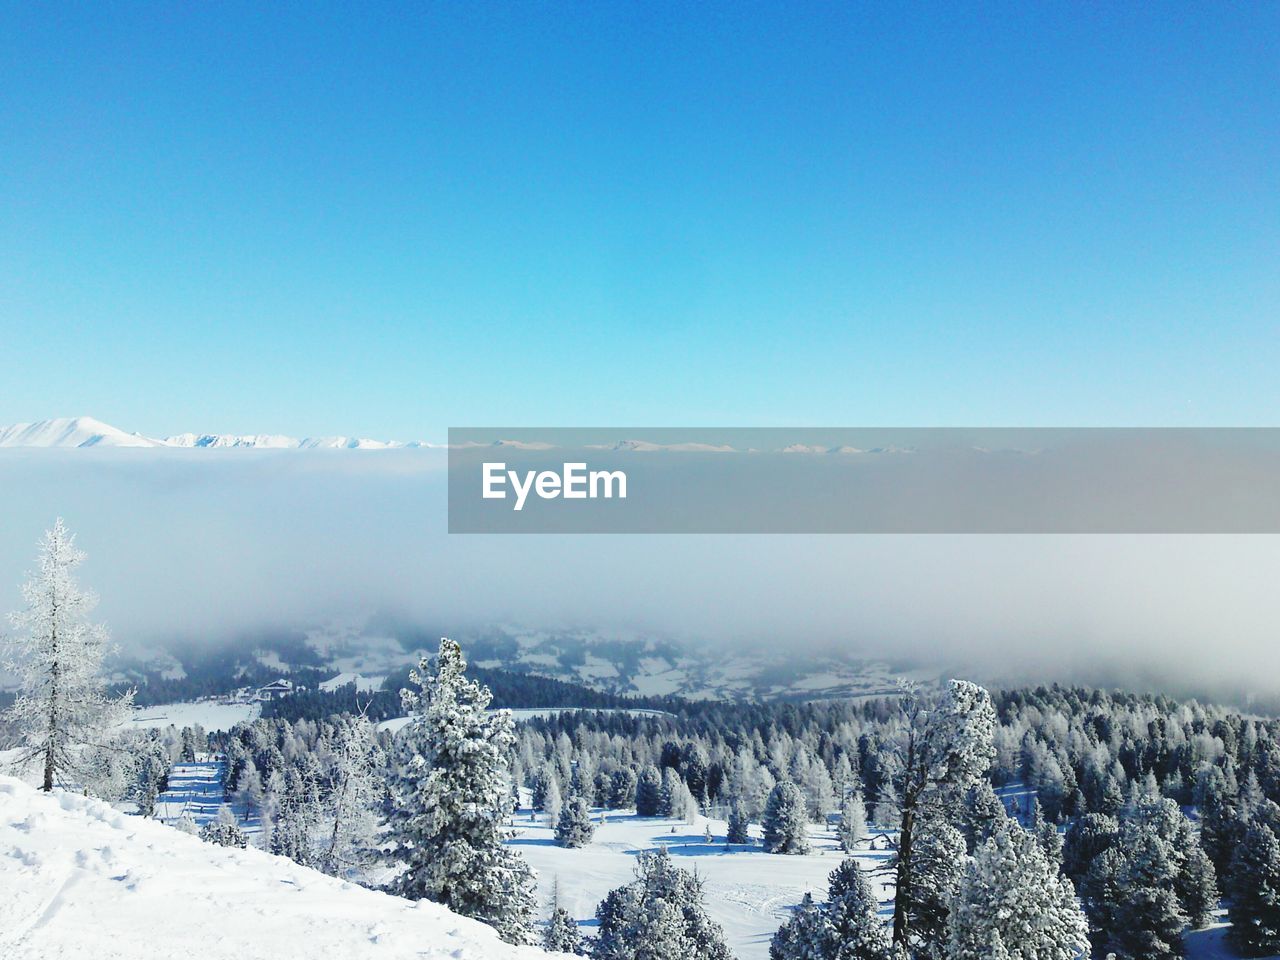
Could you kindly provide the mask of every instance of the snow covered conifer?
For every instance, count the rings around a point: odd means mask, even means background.
[[[649,765],[643,770],[638,779],[635,794],[635,806],[637,815],[644,817],[654,817],[659,815],[661,807],[662,794],[662,783],[661,776],[655,766]]]
[[[996,756],[993,743],[996,715],[988,692],[969,681],[953,680],[939,697],[927,697],[914,693],[904,699],[905,726],[892,744],[892,784],[900,816],[898,855],[896,866],[893,934],[895,944],[905,950],[910,941],[910,918],[914,910],[915,884],[912,845],[917,824],[932,807],[958,807],[966,791],[983,776]]]
[[[858,842],[865,838],[867,830],[865,807],[860,793],[855,787],[844,796],[841,806],[841,816],[839,828],[839,837],[842,850],[847,853],[851,853]]]
[[[508,943],[527,943],[531,940],[534,903],[531,870],[518,854],[504,845],[503,822],[513,809],[507,782],[507,756],[514,746],[513,722],[508,711],[487,712],[491,697],[489,689],[465,676],[466,662],[457,643],[443,638],[434,662],[424,660],[409,677],[422,691],[402,690],[405,707],[417,717],[401,734],[392,794],[391,838],[396,842],[396,856],[406,864],[406,870],[391,884],[392,891],[412,899],[430,898],[459,913],[491,924]]]
[[[558,778],[553,771],[548,770],[542,805],[546,813],[547,824],[553,829],[557,827],[562,814],[563,804]]]
[[[636,881],[610,892],[597,908],[599,932],[592,947],[593,960],[733,960],[724,941],[723,929],[706,915],[701,881],[692,874],[675,866],[665,848],[640,854],[636,864]]]
[[[12,625],[19,635],[12,641],[13,655],[5,664],[19,680],[19,695],[4,715],[18,734],[19,746],[13,765],[21,770],[37,763],[42,767],[42,789],[48,791],[58,784],[90,785],[103,753],[117,749],[111,733],[128,715],[133,693],[110,698],[101,674],[103,658],[110,652],[106,628],[87,619],[98,601],[95,595],[80,588],[72,574],[86,555],[75,548],[73,536],[59,517],[40,543],[37,570],[21,588],[26,608],[9,616]]]
[[[564,908],[556,906],[542,938],[542,946],[548,951],[581,955],[584,951],[584,943],[573,918]]]
[[[770,960],[891,960],[894,956],[888,930],[878,917],[878,904],[855,859],[848,858],[829,875],[828,901],[817,905],[808,892],[790,919],[774,934],[770,949]]]
[[[1238,845],[1225,878],[1225,887],[1230,897],[1229,918],[1232,924],[1227,936],[1244,957],[1254,957],[1280,953],[1280,844],[1271,828],[1256,820],[1248,828],[1242,842]]]
[[[731,804],[729,813],[726,840],[727,844],[747,844],[751,842],[749,831],[750,822],[746,812],[746,807],[741,798],[735,797]]]
[[[578,794],[573,794],[569,798],[560,813],[555,830],[555,837],[558,845],[569,848],[579,848],[587,845],[591,840],[594,830],[590,817],[589,809],[584,798]]]
[[[999,943],[1009,957],[1042,960],[1075,960],[1089,954],[1088,922],[1077,904],[1071,882],[1062,877],[1037,840],[1011,822],[978,848],[967,867],[954,903],[948,960],[990,960],[994,944]]]
[[[374,810],[380,798],[379,772],[383,761],[383,752],[378,744],[374,727],[365,717],[338,716],[323,743],[329,766],[325,778],[331,786],[318,808],[315,865],[321,871],[334,876],[349,876],[372,864],[378,857],[379,824]]]
[[[938,960],[945,956],[950,929],[950,919],[956,893],[962,878],[966,856],[964,836],[941,817],[931,817],[918,823],[912,850],[915,891],[911,913],[913,956],[918,960]]]
[[[825,910],[815,903],[811,893],[806,892],[790,919],[773,935],[770,946],[770,960],[825,960],[832,941],[829,921]]]
[[[804,798],[797,786],[789,780],[783,780],[776,785],[769,795],[763,822],[765,852],[783,854],[806,854],[809,850],[807,831],[808,816]]]
[[[878,916],[879,905],[864,875],[854,858],[847,858],[829,876],[829,900],[826,910],[836,949],[830,956],[835,960],[889,960],[893,955],[889,932]]]

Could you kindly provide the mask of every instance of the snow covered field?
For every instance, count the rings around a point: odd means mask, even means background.
[[[260,715],[261,707],[260,703],[230,703],[214,700],[175,703],[136,708],[127,725],[130,730],[162,729],[172,725],[178,728],[199,725],[209,732],[230,730],[238,724],[252,721]]]
[[[515,948],[501,942],[490,928],[426,901],[415,903],[361,888],[254,849],[236,850],[213,845],[154,821],[126,815],[102,802],[59,791],[43,795],[16,779],[0,777],[0,955],[7,960],[37,960],[81,956],[104,960],[292,960],[316,957],[385,960],[531,960],[550,956],[535,948]]]
[[[808,890],[818,899],[825,899],[828,875],[843,859],[834,834],[815,826],[811,831],[813,852],[805,857],[765,854],[760,846],[725,848],[726,822],[700,817],[694,825],[677,820],[610,813],[602,826],[598,810],[591,815],[597,829],[590,844],[577,850],[557,846],[540,813],[531,825],[527,808],[516,820],[518,836],[510,842],[538,872],[540,902],[547,905],[558,880],[560,904],[576,918],[583,934],[594,934],[596,906],[608,891],[632,880],[636,854],[664,843],[680,868],[695,871],[704,882],[708,913],[724,927],[729,948],[739,960],[766,960],[770,939]],[[865,849],[857,855],[861,866],[868,872],[884,865],[888,853]],[[867,874],[882,903],[882,912],[887,918],[891,908],[883,874]],[[704,830],[709,823],[715,840],[710,846],[704,842]],[[753,837],[760,837],[758,825],[752,828]]]

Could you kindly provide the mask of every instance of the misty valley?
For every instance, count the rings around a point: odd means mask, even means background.
[[[953,680],[954,670],[792,649],[723,651],[651,636],[492,627],[445,640],[399,617],[365,616],[205,643],[176,642],[120,652],[90,615],[96,598],[78,586],[76,538],[60,521],[46,536],[12,624],[17,632],[0,733],[0,758],[18,777],[0,779],[0,841],[14,840],[6,868],[20,871],[37,898],[59,872],[58,857],[23,840],[45,790],[85,798],[60,809],[66,832],[143,823],[162,834],[141,846],[123,833],[76,874],[84,892],[157,869],[146,852],[184,838],[203,852],[181,854],[196,878],[232,869],[311,890],[318,906],[302,911],[301,930],[359,889],[379,896],[365,907],[386,932],[414,926],[397,905],[430,902],[476,922],[490,954],[541,948],[607,960],[690,958],[761,960],[974,960],[999,956],[1151,958],[1280,955],[1280,848],[1280,722],[1261,708],[1134,689]],[[207,881],[188,903],[196,932],[245,896]]]

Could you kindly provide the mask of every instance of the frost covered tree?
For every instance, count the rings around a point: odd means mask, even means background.
[[[505,846],[504,821],[513,809],[507,782],[507,757],[514,745],[513,721],[508,711],[487,712],[491,697],[489,689],[465,676],[466,662],[457,643],[443,638],[434,662],[424,659],[409,678],[421,691],[402,690],[403,706],[417,718],[401,734],[391,797],[390,838],[396,843],[395,854],[407,867],[391,885],[392,891],[411,899],[432,899],[463,915],[487,922],[509,943],[531,942],[534,901],[531,870],[517,853]]]
[[[636,880],[610,892],[597,908],[599,932],[593,943],[591,955],[596,960],[732,960],[721,928],[706,914],[701,881],[694,875],[675,866],[663,847],[656,852],[644,852],[636,859]]]
[[[927,816],[949,813],[958,807],[966,791],[984,775],[995,757],[993,742],[996,714],[986,689],[968,681],[952,680],[944,693],[933,699],[913,692],[903,700],[904,721],[890,745],[890,774],[899,812],[899,841],[895,872],[893,935],[895,944],[906,948],[910,941],[910,921],[915,908],[915,860],[912,849],[917,823]]]
[[[1228,913],[1231,923],[1228,938],[1244,957],[1266,956],[1280,952],[1280,844],[1271,828],[1256,819],[1247,829],[1242,842],[1238,845],[1223,882],[1231,902]]]
[[[855,788],[846,793],[841,804],[841,817],[839,827],[839,837],[842,850],[847,853],[853,852],[854,848],[866,836],[867,830],[866,812],[860,791]]]
[[[1007,813],[1003,803],[988,780],[981,779],[969,787],[965,793],[959,819],[959,826],[966,842],[966,849],[970,854],[980,845],[996,833],[1007,818]]]
[[[26,608],[9,616],[17,635],[11,642],[11,655],[4,665],[19,679],[19,694],[4,716],[17,733],[19,744],[14,766],[23,770],[37,763],[42,769],[42,789],[49,792],[56,785],[94,786],[95,772],[102,770],[103,754],[118,750],[112,733],[128,715],[133,693],[109,697],[102,675],[102,660],[111,651],[106,628],[88,619],[98,600],[95,595],[80,588],[73,575],[86,555],[74,546],[74,538],[59,517],[40,542],[37,570],[21,588]]]
[[[766,852],[781,854],[805,854],[810,850],[807,832],[808,815],[804,798],[798,787],[789,780],[783,780],[774,787],[769,796],[763,820],[763,844]]]
[[[828,902],[816,904],[808,893],[791,918],[773,937],[770,948],[770,960],[891,960],[894,954],[888,931],[878,916],[878,903],[856,861],[849,857],[829,875]]]
[[[916,836],[912,849],[915,890],[911,928],[912,954],[915,960],[940,960],[946,953],[953,902],[961,882],[966,856],[965,841],[959,830],[940,818],[929,818],[918,822]]]
[[[789,920],[773,935],[770,946],[770,960],[825,960],[832,941],[829,921],[825,910],[815,902],[810,892],[806,892]]]
[[[379,825],[376,810],[381,794],[382,751],[378,744],[374,727],[365,717],[339,716],[320,745],[321,752],[329,759],[325,778],[331,787],[318,804],[315,867],[332,876],[352,876],[373,863],[378,857]]]
[[[581,955],[584,951],[583,941],[573,917],[563,908],[558,906],[553,909],[551,917],[542,939],[542,947],[548,951]]]
[[[548,771],[542,806],[545,811],[547,824],[553,829],[557,828],[562,814],[563,804],[558,778],[552,771]]]
[[[967,866],[953,908],[948,960],[990,960],[999,944],[1004,956],[1034,960],[1076,960],[1089,954],[1088,922],[1077,904],[1071,882],[1062,877],[1039,843],[1016,824],[1009,823],[979,847]]]
[[[590,817],[590,812],[586,801],[580,794],[572,794],[560,813],[555,829],[555,838],[558,845],[569,848],[579,848],[587,845],[591,840],[594,830]]]
[[[1090,919],[1094,942],[1100,953],[1107,949],[1123,959],[1155,960],[1181,956],[1183,931],[1188,927],[1208,924],[1218,898],[1215,873],[1190,824],[1175,802],[1154,793],[1139,793],[1123,808],[1114,842],[1095,857],[1081,882],[1081,896]],[[1072,849],[1069,859],[1076,870],[1077,853]]]

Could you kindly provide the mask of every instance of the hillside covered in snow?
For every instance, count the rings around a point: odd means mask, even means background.
[[[54,957],[91,956],[98,960],[188,960],[291,960],[314,957],[438,960],[525,960],[554,956],[532,947],[514,947],[502,942],[491,928],[428,901],[411,902],[338,880],[259,850],[219,847],[150,819],[124,814],[103,802],[59,791],[44,795],[15,778],[0,777],[0,955],[7,960],[47,960]]]

